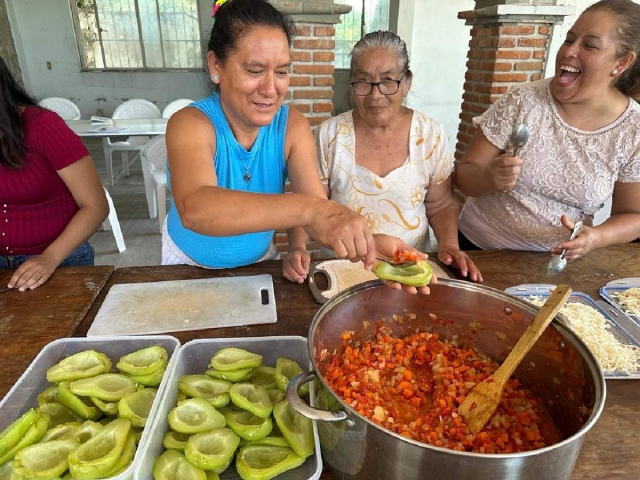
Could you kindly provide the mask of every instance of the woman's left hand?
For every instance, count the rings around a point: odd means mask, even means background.
[[[283,276],[287,279],[295,283],[304,283],[309,273],[310,264],[311,258],[306,249],[297,248],[289,251],[289,252],[283,259]]]
[[[43,254],[40,254],[27,260],[21,265],[17,269],[8,283],[8,288],[15,288],[21,291],[30,289],[34,289],[45,283],[55,270],[60,263],[56,260]]]
[[[561,254],[562,250],[566,249],[565,257],[568,262],[570,262],[586,254],[596,246],[598,241],[598,233],[594,228],[583,225],[579,232],[574,240],[562,242],[550,249],[550,252],[555,255]],[[561,224],[571,232],[575,224],[565,215],[561,215]]]
[[[439,246],[438,258],[444,265],[455,267],[459,269],[462,276],[467,277],[473,281],[480,283],[484,281],[481,273],[467,254],[459,249],[459,247],[442,245],[443,246]]]
[[[389,258],[393,258],[395,252],[399,250],[413,252],[422,258],[427,259],[428,255],[413,248],[400,239],[396,237],[384,234],[374,234],[377,255]],[[408,293],[413,294],[419,293],[427,295],[431,292],[428,286],[418,287],[418,288],[390,281],[385,281],[385,283],[390,289],[399,290],[401,289]],[[437,283],[437,278],[434,274],[431,279],[430,283]]]

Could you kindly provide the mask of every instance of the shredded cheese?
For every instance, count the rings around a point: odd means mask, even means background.
[[[622,292],[612,295],[618,302],[622,308],[625,312],[625,313],[640,317],[640,288],[634,287],[635,288],[630,288]]]
[[[636,373],[640,368],[640,349],[634,345],[620,343],[610,331],[611,325],[603,315],[591,306],[575,302],[567,302],[560,311],[569,321],[569,327],[584,341],[604,370],[610,372],[621,371],[629,374]],[[539,296],[529,296],[524,299],[537,306],[542,306],[546,300]]]

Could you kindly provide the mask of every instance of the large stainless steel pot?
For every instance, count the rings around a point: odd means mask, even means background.
[[[481,454],[460,452],[436,447],[408,439],[380,427],[359,414],[331,391],[320,373],[324,369],[319,355],[325,349],[331,352],[341,341],[340,335],[348,329],[367,339],[374,334],[375,324],[364,326],[363,321],[387,318],[386,324],[399,334],[420,328],[438,332],[442,338],[456,338],[461,344],[473,346],[501,363],[538,310],[534,306],[495,289],[456,280],[439,280],[438,285],[432,285],[430,296],[412,295],[389,289],[376,280],[355,286],[334,297],[318,311],[310,327],[309,346],[314,372],[300,375],[288,386],[287,397],[292,407],[305,416],[317,421],[323,458],[337,480],[482,480],[486,479],[531,480],[569,479],[585,434],[594,425],[604,406],[605,384],[601,369],[583,342],[557,319],[564,320],[560,314],[540,338],[514,375],[543,400],[564,440],[546,448],[524,453],[504,454]],[[297,394],[298,387],[318,375],[316,394],[317,409],[309,407]],[[395,314],[403,315],[408,312],[416,314],[415,320],[398,323],[390,318]],[[435,324],[429,314],[454,322],[445,325]]]

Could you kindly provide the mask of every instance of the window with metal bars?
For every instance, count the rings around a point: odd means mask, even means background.
[[[337,3],[347,4],[352,6],[352,10],[348,14],[340,16],[342,23],[336,25],[335,42],[335,67],[339,69],[348,69],[350,66],[350,53],[355,43],[363,36],[367,33],[379,30],[387,30],[389,27],[389,20],[390,0],[333,0]]]
[[[115,69],[119,70],[176,69],[202,69],[201,35],[197,0],[71,0],[71,4],[77,31],[77,36],[83,69],[88,70],[102,70]]]

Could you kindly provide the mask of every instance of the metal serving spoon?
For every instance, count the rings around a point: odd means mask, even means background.
[[[566,267],[567,261],[565,257],[566,249],[564,249],[560,255],[554,255],[552,259],[548,263],[546,275],[551,276],[558,274],[563,271]],[[569,241],[574,240],[577,235],[581,229],[583,224],[579,221],[575,223]]]
[[[510,136],[509,142],[513,147],[513,157],[517,156],[518,149],[525,145],[529,138],[529,130],[526,124],[519,123],[515,125]]]
[[[408,261],[395,263],[391,260],[378,257],[375,259],[386,263],[394,267],[398,267],[400,268],[404,267],[408,267],[416,264],[416,261]]]

